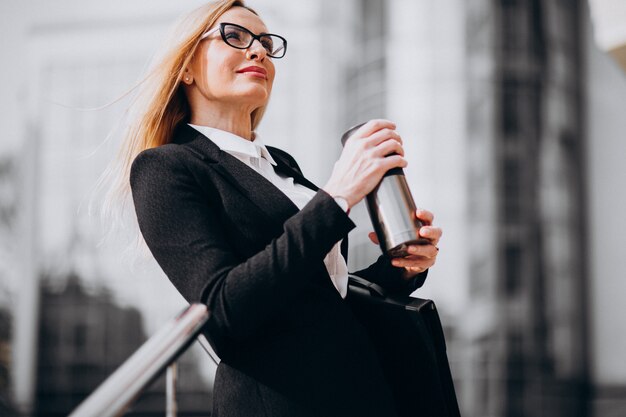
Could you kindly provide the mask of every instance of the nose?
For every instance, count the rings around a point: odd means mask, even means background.
[[[254,39],[252,44],[248,48],[246,52],[247,58],[253,60],[263,61],[267,55],[267,51],[266,50],[258,39]]]

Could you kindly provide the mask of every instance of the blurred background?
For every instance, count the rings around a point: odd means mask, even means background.
[[[444,232],[438,262],[418,296],[435,299],[444,322],[452,371],[464,417],[544,416],[613,417],[626,416],[626,255],[626,140],[626,3],[622,0],[323,0],[313,1],[249,0],[271,29],[290,40],[287,57],[278,62],[272,102],[259,129],[265,142],[291,152],[311,180],[322,186],[340,152],[339,136],[350,126],[373,117],[394,119],[404,140],[409,167],[405,170],[417,204],[434,212]],[[96,182],[119,145],[119,124],[129,99],[96,109],[119,98],[140,80],[172,22],[182,13],[200,5],[202,1],[133,1],[23,0],[19,2],[0,1],[0,126],[3,130],[0,146],[0,416],[60,416],[68,413],[167,320],[186,305],[153,261],[126,257],[124,236],[104,240],[103,225],[87,210]],[[180,361],[179,402],[181,415],[209,415],[214,366],[203,350],[193,346]],[[375,259],[380,250],[366,238],[371,229],[365,208],[358,205],[351,215],[359,226],[351,235],[351,271]],[[159,380],[132,409],[133,415],[164,415],[163,380]]]

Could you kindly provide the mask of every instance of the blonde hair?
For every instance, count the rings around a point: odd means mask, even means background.
[[[246,6],[242,0],[220,0],[203,5],[177,20],[165,42],[162,52],[154,58],[144,79],[137,84],[135,97],[126,111],[126,122],[118,155],[107,168],[99,180],[96,190],[106,190],[102,204],[99,208],[100,214],[109,232],[118,227],[128,226],[128,222],[123,219],[132,205],[129,180],[131,165],[137,155],[144,150],[169,143],[175,129],[179,124],[190,120],[190,108],[181,83],[185,68],[189,65],[201,39],[201,35],[217,21],[225,12],[234,7],[243,7],[255,14],[254,10]],[[252,131],[257,127],[265,111],[264,105],[251,113],[251,125]],[[137,229],[137,244],[144,247],[142,238]]]

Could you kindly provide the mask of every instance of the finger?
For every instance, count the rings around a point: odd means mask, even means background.
[[[384,173],[391,169],[399,167],[399,168],[403,168],[407,166],[408,162],[400,155],[392,155],[379,159],[378,166],[377,168]]]
[[[402,139],[398,133],[392,129],[386,128],[378,131],[374,133],[365,139],[365,145],[369,147],[374,147],[389,140],[394,140],[402,145]]]
[[[370,232],[368,235],[368,236],[372,242],[378,245],[379,243],[378,237],[377,236],[375,232]]]
[[[385,128],[389,129],[394,130],[396,127],[395,123],[385,119],[372,119],[359,128],[354,134],[355,135],[361,137],[367,137],[380,130]]]
[[[426,267],[404,267],[405,270],[412,272],[417,272],[417,273],[425,271],[425,270],[429,268]]]
[[[442,235],[442,229],[438,227],[430,226],[424,226],[420,228],[419,233],[420,236],[430,240],[433,245],[437,245]]]
[[[433,259],[437,257],[439,251],[437,247],[433,244],[429,244],[427,245],[408,245],[407,252],[411,255],[421,257],[429,259]]]
[[[391,262],[394,267],[411,268],[418,268],[422,270],[425,270],[431,267],[435,264],[435,259],[428,259],[422,258],[418,259],[402,258],[394,258]]]
[[[417,256],[407,256],[409,257],[397,258],[392,258],[392,264],[393,266],[409,268],[410,267],[417,267],[426,269],[430,267],[435,264],[437,258],[428,258]]]
[[[385,140],[379,144],[375,147],[374,147],[372,151],[375,156],[381,157],[385,157],[395,153],[400,155],[404,157],[404,150],[402,146],[398,141],[394,140]]]
[[[433,224],[432,223],[434,219],[434,215],[430,211],[420,208],[419,207],[416,211],[416,217],[421,220],[427,225]]]
[[[424,272],[424,271],[429,268],[411,267],[407,267],[409,268],[404,268],[405,273],[404,274],[404,278],[406,279],[410,279],[414,277],[418,274]]]

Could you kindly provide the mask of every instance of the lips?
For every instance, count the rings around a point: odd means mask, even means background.
[[[237,73],[246,74],[260,78],[267,79],[267,72],[264,68],[256,66],[250,66],[244,68],[237,71]]]

